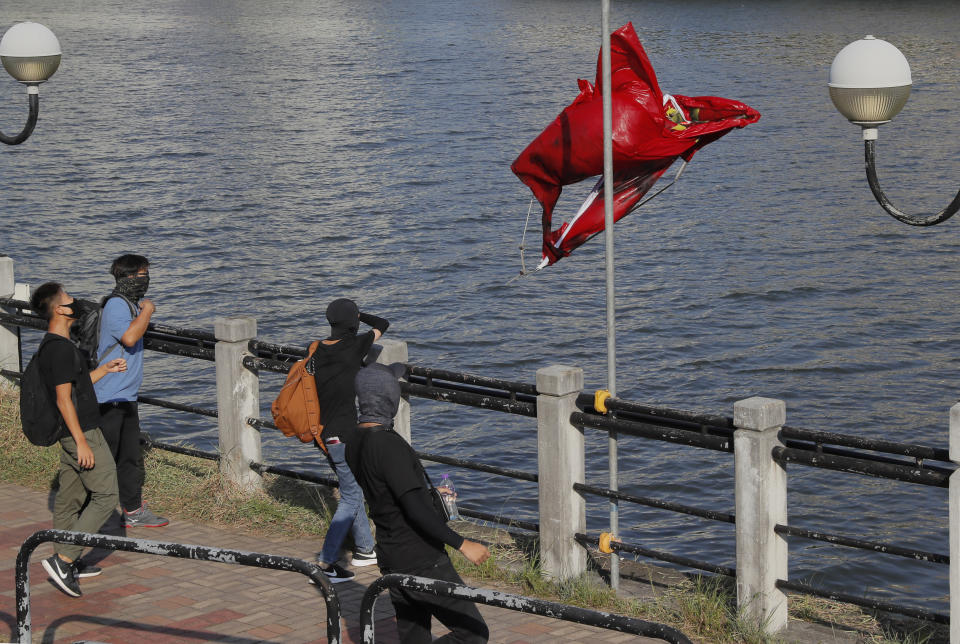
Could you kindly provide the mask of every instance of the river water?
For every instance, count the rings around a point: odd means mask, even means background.
[[[51,26],[63,44],[63,66],[41,90],[41,120],[28,143],[0,151],[0,251],[16,259],[17,280],[35,284],[59,278],[74,295],[97,296],[110,289],[109,260],[126,251],[149,256],[158,321],[209,330],[217,316],[254,315],[263,340],[303,344],[326,333],[323,311],[328,301],[345,295],[392,321],[390,336],[408,341],[415,364],[532,382],[537,368],[557,363],[583,367],[588,391],[606,384],[604,264],[602,236],[542,273],[513,282],[530,192],[509,172],[510,161],[577,95],[576,78],[593,78],[599,42],[599,3],[570,1],[388,2],[158,0],[153,3],[26,1],[0,8],[0,25],[27,18]],[[845,44],[870,32],[899,46],[912,63],[914,90],[903,114],[882,129],[878,149],[881,179],[893,201],[910,212],[942,209],[958,186],[956,90],[960,80],[960,12],[941,2],[615,2],[611,25],[633,22],[666,92],[737,98],[761,111],[763,118],[700,151],[677,186],[616,225],[618,393],[629,400],[732,415],[733,401],[755,395],[785,399],[790,425],[945,447],[950,406],[957,401],[959,223],[921,230],[896,223],[875,205],[863,176],[861,134],[834,111],[825,89],[830,61]],[[788,501],[792,523],[946,553],[947,491],[791,466]],[[791,578],[944,611],[948,596],[947,567],[795,540],[791,545]],[[536,468],[534,420],[413,399],[414,440],[421,449],[532,471]],[[625,437],[621,442],[621,490],[732,512],[732,457]],[[732,566],[733,528],[661,511],[624,506],[621,535],[626,541]],[[214,405],[213,370],[200,362],[150,354],[144,393],[200,405]],[[532,519],[537,505],[533,485],[458,470],[462,502]],[[148,408],[143,425],[155,435],[210,448],[215,431],[209,420]],[[265,435],[266,460],[319,470],[326,467],[310,448]],[[6,80],[0,100],[0,128],[16,130],[27,113],[22,88]],[[588,482],[606,483],[606,436],[587,429]],[[591,185],[566,189],[557,214],[571,216]],[[604,529],[606,504],[589,500],[590,531]],[[262,382],[264,416],[281,377],[267,373]]]

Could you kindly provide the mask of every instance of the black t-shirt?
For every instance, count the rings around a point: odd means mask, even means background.
[[[337,343],[329,345],[319,343],[312,359],[323,428],[322,437],[325,440],[336,436],[344,443],[356,431],[357,417],[354,380],[362,364],[374,341],[373,330],[356,336],[342,338]]]
[[[73,383],[73,398],[81,429],[85,431],[98,427],[100,423],[99,407],[87,364],[77,348],[70,340],[56,334],[46,333],[42,341],[39,351],[40,369],[51,396],[51,400],[56,401],[56,386],[68,382]]]
[[[391,430],[360,428],[355,439],[347,443],[346,460],[362,489],[370,509],[369,516],[375,522],[378,556],[381,566],[393,570],[407,569],[434,563],[445,551],[443,542],[424,533],[406,519],[402,511],[399,500],[408,491],[428,487],[420,464],[410,445],[398,434]]]

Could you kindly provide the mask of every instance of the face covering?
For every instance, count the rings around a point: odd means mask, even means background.
[[[72,303],[59,305],[60,306],[71,310],[71,315],[66,316],[74,319],[78,319],[93,308],[91,304],[84,301],[77,300],[75,299]]]
[[[138,276],[122,277],[117,280],[114,292],[124,296],[136,302],[145,296],[148,289],[150,279],[148,274],[144,276]]]
[[[331,302],[326,311],[326,316],[331,328],[330,338],[334,339],[338,339],[355,336],[359,327],[359,309],[355,302],[346,298],[342,298]]]

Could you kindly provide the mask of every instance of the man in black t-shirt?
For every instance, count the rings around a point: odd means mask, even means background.
[[[404,364],[390,365],[373,364],[360,370],[356,378],[356,389],[359,411],[359,423],[355,437],[347,444],[346,459],[366,497],[376,529],[377,556],[381,572],[410,574],[463,584],[446,553],[445,544],[457,549],[478,566],[491,555],[483,544],[467,540],[449,528],[434,508],[424,470],[411,446],[391,428],[399,406],[400,390],[398,379],[404,372]],[[390,592],[402,644],[425,644],[432,641],[477,644],[488,642],[489,632],[474,602],[394,588]],[[434,616],[452,632],[437,640],[432,640],[430,624]]]
[[[60,284],[50,281],[39,287],[31,297],[31,309],[49,322],[47,331],[38,349],[40,368],[52,401],[59,411],[63,425],[59,441],[60,449],[59,485],[54,504],[53,529],[96,533],[114,510],[118,502],[118,488],[114,460],[99,428],[100,419],[99,408],[93,384],[108,373],[125,371],[127,362],[121,358],[114,359],[89,372],[85,359],[69,338],[69,328],[82,312],[81,305],[65,292]],[[55,554],[41,563],[55,585],[66,594],[75,598],[82,595],[77,577],[96,576],[101,569],[91,566],[80,567],[79,558],[83,550],[82,546],[69,544],[55,544]]]

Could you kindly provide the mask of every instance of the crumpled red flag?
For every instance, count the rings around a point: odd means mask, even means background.
[[[655,73],[631,23],[627,23],[611,35],[613,169],[614,173],[614,221],[618,220],[633,210],[650,188],[676,159],[690,160],[698,149],[721,137],[733,128],[741,128],[760,119],[760,112],[740,102],[713,96],[692,97],[662,94]],[[580,93],[538,137],[528,145],[512,164],[511,169],[541,203],[543,238],[541,268],[554,263],[604,229],[604,201],[602,192],[592,194],[572,221],[552,231],[552,214],[563,187],[603,173],[602,61],[598,56],[596,84],[578,79]]]

